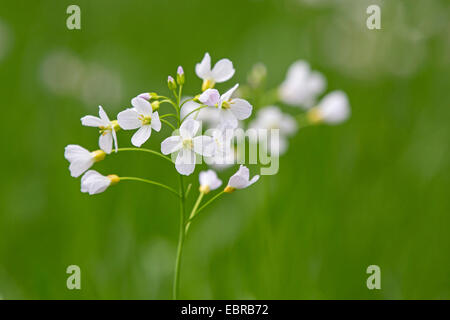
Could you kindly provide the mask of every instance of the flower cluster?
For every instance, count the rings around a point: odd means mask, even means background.
[[[203,197],[222,186],[222,182],[215,171],[209,169],[199,173],[199,187],[198,197],[189,215],[186,214],[185,201],[192,184],[185,188],[183,178],[192,174],[202,158],[209,164],[216,167],[224,167],[234,164],[236,149],[233,143],[235,131],[246,126],[263,134],[268,131],[276,130],[277,135],[271,135],[269,143],[262,145],[272,154],[279,155],[287,150],[288,143],[287,138],[294,135],[300,128],[308,124],[328,123],[333,124],[341,122],[349,116],[349,106],[347,96],[341,91],[330,92],[317,103],[317,98],[325,90],[325,79],[319,72],[311,71],[307,62],[296,62],[290,68],[284,82],[275,91],[268,91],[267,96],[257,97],[252,93],[260,90],[267,73],[265,67],[260,64],[250,73],[247,84],[241,88],[236,84],[222,94],[214,85],[230,80],[236,72],[230,59],[219,60],[211,69],[211,56],[206,52],[201,62],[196,65],[195,72],[202,81],[200,92],[190,97],[183,97],[182,90],[186,79],[183,68],[179,66],[175,77],[168,76],[167,85],[172,94],[172,98],[153,92],[141,93],[131,99],[131,107],[119,112],[116,120],[110,120],[103,107],[99,105],[99,116],[88,115],[81,118],[82,126],[95,127],[99,130],[98,150],[90,151],[78,145],[68,145],[65,149],[65,157],[70,163],[69,170],[73,177],[81,177],[81,191],[92,195],[103,192],[110,186],[122,181],[138,181],[166,189],[177,196],[180,201],[180,225],[179,246],[175,271],[174,298],[178,291],[180,259],[183,243],[192,222],[206,206],[223,194],[246,188],[258,181],[259,174],[250,178],[249,169],[243,165],[229,179],[224,189],[217,193],[201,206]],[[138,177],[119,176],[115,174],[105,176],[90,168],[95,164],[114,152],[126,151],[137,151],[146,152],[165,159],[174,165],[180,180],[179,191],[163,183]],[[163,126],[171,127],[172,135],[162,140],[159,150],[141,148],[148,140],[161,131]],[[121,130],[135,130],[131,140],[132,147],[119,148],[117,134]],[[282,112],[277,103],[301,107],[305,112],[295,115]],[[253,121],[247,121],[257,108],[256,117]],[[262,137],[256,136],[253,143],[262,143]],[[203,131],[203,124],[212,130]]]

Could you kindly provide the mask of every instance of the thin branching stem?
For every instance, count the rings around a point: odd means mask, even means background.
[[[120,148],[116,151],[118,152],[125,151],[137,151],[150,153],[158,156],[172,163],[172,162],[171,158],[166,156],[159,152],[154,150],[143,148],[138,148],[129,147],[125,148]]]
[[[127,181],[125,180],[132,181],[137,181],[142,182],[153,185],[158,186],[165,189],[180,197],[180,194],[174,189],[162,183],[155,181],[141,178],[137,177],[120,177],[120,181]]]

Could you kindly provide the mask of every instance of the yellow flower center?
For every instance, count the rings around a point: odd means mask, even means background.
[[[307,115],[306,115],[309,122],[314,124],[319,123],[323,120],[320,111],[316,106],[308,111]]]
[[[192,139],[184,139],[182,145],[183,143],[183,148],[189,149],[193,149],[193,143]]]
[[[151,117],[150,115],[144,116],[145,115],[141,115],[140,114],[139,119],[142,123],[142,125],[147,125],[151,124]]]
[[[223,101],[222,106],[223,109],[230,109],[231,105],[231,102],[229,101]]]

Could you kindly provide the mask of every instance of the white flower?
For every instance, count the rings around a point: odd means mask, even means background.
[[[291,65],[288,71],[286,78],[279,88],[279,92],[280,98],[284,103],[295,106],[300,106],[304,108],[310,108],[315,102],[317,98],[325,89],[326,85],[326,81],[324,77],[321,73],[315,71],[311,71],[309,64],[304,61],[297,61]]]
[[[228,59],[220,59],[211,70],[211,59],[209,53],[206,53],[202,61],[196,65],[195,69],[197,76],[203,79],[202,90],[204,91],[209,88],[213,88],[216,83],[220,83],[228,80],[234,75],[235,71],[232,62]]]
[[[230,123],[221,123],[217,128],[213,129],[211,135],[213,140],[215,144],[215,150],[214,154],[211,158],[207,159],[207,164],[212,166],[218,169],[223,169],[235,163],[236,152],[232,145],[232,141],[235,136],[235,127]]]
[[[200,102],[209,106],[216,106],[219,110],[219,116],[222,122],[228,122],[232,123],[235,128],[238,124],[238,120],[242,120],[246,119],[251,115],[252,111],[252,105],[247,101],[243,99],[237,98],[230,98],[234,92],[238,87],[238,83],[236,85],[222,95],[219,95],[219,92],[215,89],[209,89],[202,93],[199,98]]]
[[[313,123],[323,122],[330,124],[337,124],[342,122],[349,118],[350,114],[350,107],[348,99],[346,94],[342,91],[333,91],[325,96],[318,105],[310,110],[307,115],[309,120]]]
[[[246,188],[253,184],[254,183],[259,180],[259,175],[255,175],[251,180],[249,174],[249,169],[245,166],[244,165],[240,165],[240,167],[238,171],[231,177],[230,178],[227,187],[223,190],[226,192],[230,193],[234,191],[236,189],[241,189]]]
[[[103,150],[99,150],[91,152],[84,148],[78,145],[66,145],[64,156],[70,163],[69,169],[73,177],[77,177],[87,170],[96,162],[100,161],[104,159],[106,154]]]
[[[287,137],[292,136],[298,129],[296,120],[291,115],[284,113],[276,106],[267,106],[258,111],[256,119],[249,124],[249,128],[259,130],[256,136],[261,141],[268,136],[267,149],[273,154],[279,155],[284,153],[287,149],[288,145]],[[269,130],[279,130],[277,136],[273,136]],[[266,137],[261,137],[262,135],[266,135]]]
[[[100,105],[99,107],[99,117],[89,115],[81,118],[82,125],[92,127],[97,127],[100,129],[99,146],[102,150],[109,154],[112,150],[113,140],[114,142],[116,153],[118,148],[117,141],[116,130],[118,129],[118,125],[116,120],[110,121],[106,113]]]
[[[193,111],[202,105],[194,101],[186,101],[183,105],[180,111],[180,115],[182,119],[186,116],[186,119],[192,119],[197,120],[208,126],[212,128],[218,125],[220,121],[218,113],[216,108],[211,107],[203,108],[197,111],[193,112]]]
[[[81,192],[88,193],[91,195],[100,193],[106,190],[110,185],[118,183],[120,179],[117,175],[112,175],[104,176],[94,170],[90,170],[85,173],[81,179]]]
[[[187,119],[181,124],[179,131],[179,135],[169,137],[161,143],[161,152],[166,155],[179,151],[175,163],[175,167],[180,174],[189,175],[194,171],[196,160],[196,153],[208,157],[214,155],[214,143],[211,137],[205,136],[195,136],[200,128],[200,124],[198,121],[191,119]]]
[[[200,192],[207,193],[218,188],[222,185],[222,182],[218,177],[215,171],[211,170],[206,170],[208,171],[204,171],[200,172],[199,176],[200,188]]]
[[[151,104],[147,101],[139,97],[137,97],[132,99],[131,103],[134,108],[127,109],[119,113],[117,117],[120,127],[126,130],[130,130],[139,129],[133,136],[131,141],[134,146],[139,147],[151,137],[151,130],[153,129],[158,132],[161,130],[161,122],[159,118],[158,112],[153,112]]]

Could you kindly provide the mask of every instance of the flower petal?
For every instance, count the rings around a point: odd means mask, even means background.
[[[151,126],[149,125],[145,125],[140,128],[136,132],[132,137],[132,139],[131,141],[134,146],[139,147],[148,140],[151,135]]]
[[[186,149],[181,149],[177,156],[175,164],[176,169],[180,174],[185,175],[190,175],[195,169],[195,156],[194,152],[191,151]]]
[[[197,121],[192,119],[186,119],[181,125],[179,131],[180,129],[180,136],[184,139],[189,139],[195,136],[195,135],[198,131],[201,124]]]
[[[150,103],[146,100],[139,97],[136,97],[131,100],[132,107],[133,106],[139,114],[147,116],[152,114],[152,108]]]
[[[109,178],[102,175],[94,170],[90,170],[84,174],[81,180],[81,191],[83,192],[87,192],[91,195],[100,193],[104,191],[108,188],[111,183],[110,179]]]
[[[161,123],[158,112],[154,112],[151,116],[151,126],[155,131],[159,132],[161,128]]]
[[[229,59],[222,59],[216,63],[211,72],[212,77],[215,82],[223,82],[228,80],[234,75],[235,71],[235,70],[232,63]]]
[[[255,175],[248,183],[246,187],[248,187],[258,181],[260,177],[259,175]]]
[[[118,152],[118,144],[116,132],[114,129],[112,129],[111,134],[112,134],[115,148],[115,152]]]
[[[220,99],[220,102],[231,100],[230,99],[235,90],[238,88],[239,84],[237,84],[234,86],[222,95]]]
[[[211,157],[214,154],[215,150],[215,143],[213,139],[211,137],[207,136],[198,136],[193,139],[193,144],[194,152],[207,157]]]
[[[204,57],[200,63],[196,64],[195,70],[198,77],[199,77],[204,80],[209,78],[211,75],[211,59],[209,53],[205,53]]]
[[[94,163],[92,159],[85,159],[81,160],[78,160],[71,163],[69,167],[70,172],[72,177],[78,177],[84,172],[90,168],[93,164]]]
[[[233,99],[230,104],[230,110],[233,114],[238,120],[242,120],[246,119],[251,116],[252,110],[252,105],[247,101],[243,99]]]
[[[99,140],[99,147],[108,154],[110,154],[112,150],[113,139],[112,134],[111,132],[105,132],[105,133],[100,135]]]
[[[109,125],[110,121],[109,118],[106,113],[102,107],[103,106],[99,106],[99,115],[103,122],[107,125]]]
[[[71,145],[73,144],[65,146],[65,150],[64,157],[70,162],[80,158],[90,159],[91,158],[90,151],[78,145]]]
[[[161,152],[165,155],[170,154],[179,150],[182,146],[182,138],[179,136],[173,136],[166,138],[161,144]]]
[[[103,120],[98,117],[89,115],[81,118],[81,122],[83,126],[96,127],[105,126],[105,124]]]
[[[208,89],[202,93],[199,98],[200,102],[209,106],[214,106],[219,102],[220,98],[220,94],[218,90],[216,89]]]
[[[139,119],[139,115],[137,111],[133,109],[129,108],[119,113],[117,116],[118,123],[121,128],[125,130],[133,130],[138,128],[141,127],[142,123]]]

